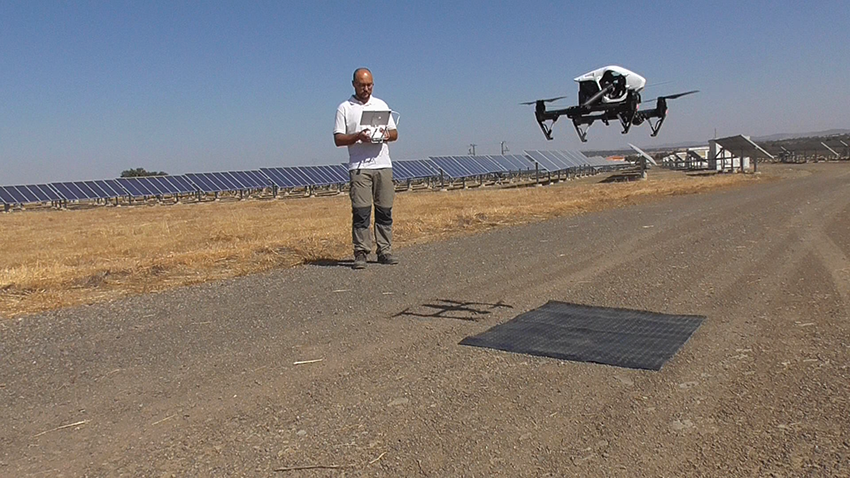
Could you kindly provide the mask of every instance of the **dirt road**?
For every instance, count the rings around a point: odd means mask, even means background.
[[[582,476],[849,476],[850,464],[850,164],[817,164],[773,167],[788,172],[791,178],[728,191],[670,198],[655,203],[508,229],[398,251],[403,263],[393,268],[372,263],[365,271],[353,271],[344,265],[315,265],[101,305],[72,309],[0,323],[0,475],[9,476]],[[461,340],[550,300],[708,316],[692,338],[659,373],[525,356],[456,345]]]

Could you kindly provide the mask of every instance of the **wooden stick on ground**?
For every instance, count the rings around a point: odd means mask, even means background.
[[[85,424],[91,421],[87,419],[88,420],[84,420],[77,422],[73,423],[64,425],[48,430],[44,431],[33,436],[34,437],[38,437],[45,434],[50,432],[59,430],[76,426]]]
[[[317,469],[337,469],[352,468],[357,465],[351,464],[349,465],[309,465],[297,466],[289,467],[277,468],[272,471],[276,472],[282,472],[295,471]]]

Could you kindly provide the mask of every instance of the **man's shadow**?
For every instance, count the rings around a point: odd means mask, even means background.
[[[513,307],[500,301],[494,304],[468,301],[460,301],[448,299],[438,299],[436,303],[424,304],[419,306],[409,307],[392,317],[409,316],[427,318],[444,318],[469,321],[477,321],[490,313],[494,310],[500,308],[505,308],[512,309]]]
[[[309,265],[321,267],[343,267],[352,268],[354,263],[353,259],[346,259],[340,260],[328,258],[318,258],[304,261],[304,265]]]

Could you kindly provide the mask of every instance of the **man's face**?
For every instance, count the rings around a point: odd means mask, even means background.
[[[361,101],[365,102],[371,97],[373,86],[373,80],[371,74],[367,71],[362,71],[357,73],[353,82],[352,81],[355,91],[355,96]]]

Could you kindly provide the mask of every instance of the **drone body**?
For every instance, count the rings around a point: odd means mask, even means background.
[[[561,109],[546,110],[546,104],[564,97],[539,100],[522,104],[534,104],[536,120],[547,139],[552,140],[552,125],[561,116],[566,116],[571,119],[581,141],[586,142],[588,129],[597,119],[607,125],[613,120],[618,120],[623,128],[623,134],[628,133],[632,125],[638,126],[644,122],[649,122],[653,137],[657,135],[666,116],[667,110],[666,100],[676,98],[696,92],[696,90],[657,98],[655,108],[640,110],[641,92],[646,85],[646,79],[630,70],[614,65],[593,70],[574,79],[579,85],[579,105]]]

